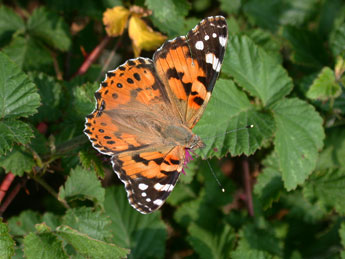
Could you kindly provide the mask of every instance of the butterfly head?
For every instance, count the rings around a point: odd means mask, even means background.
[[[200,138],[200,137],[194,134],[193,134],[192,138],[190,140],[188,147],[188,149],[194,150],[200,148],[204,148],[205,146],[205,145]]]

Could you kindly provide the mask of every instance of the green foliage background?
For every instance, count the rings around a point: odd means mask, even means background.
[[[3,214],[0,223],[0,258],[183,258],[345,258],[345,128],[344,124],[345,106],[344,79],[345,61],[345,3],[340,0],[225,0],[165,1],[151,0],[123,1],[118,0],[86,1],[19,0],[15,1],[0,1],[0,179],[10,172],[18,177],[6,195],[13,191],[13,185],[21,185],[21,190]],[[207,162],[195,157],[161,210],[149,215],[142,215],[129,206],[123,186],[111,170],[109,160],[95,151],[82,132],[86,115],[92,111],[95,104],[93,95],[104,75],[104,69],[111,69],[133,56],[129,38],[125,35],[110,42],[97,61],[83,76],[73,76],[84,61],[83,50],[90,53],[105,36],[101,15],[106,9],[120,4],[128,8],[134,4],[152,10],[152,15],[145,18],[147,22],[170,38],[184,34],[205,17],[220,14],[226,16],[229,27],[229,40],[221,74],[204,115],[194,130],[206,142],[206,148],[197,152],[203,157],[207,157],[227,192],[222,193],[211,175]],[[122,41],[112,61],[113,67],[104,67],[104,61],[119,40]],[[234,131],[251,124],[254,128]],[[251,173],[244,178],[247,164]],[[142,53],[149,58],[153,53]]]

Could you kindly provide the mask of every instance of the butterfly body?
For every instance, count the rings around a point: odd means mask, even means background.
[[[186,150],[200,148],[204,146],[200,138],[191,131],[200,118],[210,98],[214,85],[219,73],[224,54],[227,37],[227,27],[224,17],[216,16],[205,19],[185,36],[178,37],[165,43],[155,52],[153,59],[141,58],[130,60],[116,69],[108,72],[100,88],[95,94],[97,104],[93,113],[87,116],[85,132],[95,148],[103,154],[110,155],[114,170],[125,186],[130,204],[141,213],[151,213],[160,207],[173,189],[186,161]]]

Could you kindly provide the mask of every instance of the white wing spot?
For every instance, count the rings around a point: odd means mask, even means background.
[[[216,32],[215,34],[214,32],[212,35],[213,38],[216,38],[217,36]]]
[[[141,197],[146,197],[148,195],[144,192],[143,191],[141,195],[143,196]]]
[[[227,39],[224,37],[220,36],[219,39],[220,45],[224,47],[226,44]]]
[[[212,68],[218,72],[220,71],[220,63],[218,62],[219,60],[214,54],[210,53],[206,54],[206,63],[212,64]]]
[[[143,183],[140,183],[138,186],[140,190],[144,190],[143,191],[147,189],[148,187],[149,186]]]
[[[157,199],[153,201],[154,204],[159,206],[163,204],[163,200],[159,199]]]
[[[154,185],[154,189],[158,191],[162,191],[161,190],[164,185],[159,184],[161,183],[157,183]]]
[[[149,198],[146,199],[147,202],[151,202],[151,199]]]
[[[207,35],[206,34],[204,38],[206,41],[209,40],[209,36]]]
[[[199,50],[203,50],[204,48],[204,43],[201,41],[197,41],[195,45],[195,48]]]

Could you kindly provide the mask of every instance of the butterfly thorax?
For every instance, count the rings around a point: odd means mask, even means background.
[[[169,125],[163,133],[164,137],[167,141],[168,142],[167,144],[179,146],[182,146],[189,149],[195,149],[204,147],[204,143],[202,141],[199,136],[195,135],[189,128],[183,125]]]

